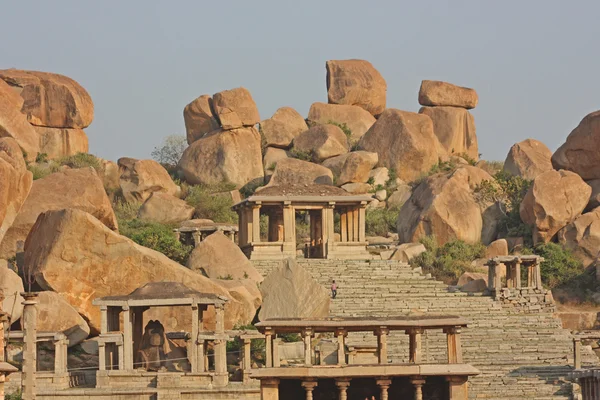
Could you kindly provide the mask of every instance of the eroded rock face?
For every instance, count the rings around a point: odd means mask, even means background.
[[[183,111],[187,140],[188,144],[191,144],[204,135],[220,128],[218,119],[215,117],[212,105],[212,98],[208,95],[202,95],[197,98],[186,106]]]
[[[511,147],[504,163],[503,170],[514,176],[518,176],[528,180],[532,180],[542,173],[553,170],[551,159],[552,154],[549,148],[540,141],[533,139],[527,139],[518,143]]]
[[[260,119],[259,113],[255,103],[250,93],[247,89],[242,87],[220,92],[213,95],[213,110],[220,123],[221,127],[226,130],[244,127],[251,127],[259,123]]]
[[[185,201],[166,193],[154,192],[143,204],[139,209],[137,217],[142,220],[167,224],[173,224],[188,220],[190,220],[194,214],[195,208],[187,204]]]
[[[226,306],[226,325],[229,330],[233,325],[249,323],[253,316],[245,312],[248,308],[233,299],[229,292],[219,284],[169,259],[163,254],[136,244],[131,240],[112,231],[91,215],[80,210],[66,209],[45,212],[38,218],[25,244],[25,267],[34,269],[36,281],[43,289],[57,292],[87,320],[92,330],[99,331],[100,315],[99,308],[91,304],[94,298],[112,295],[125,295],[149,282],[179,282],[190,288],[201,292],[219,294],[231,299]],[[176,311],[160,310],[152,316],[157,317],[170,329],[185,329],[189,322],[189,310]]]
[[[125,199],[128,203],[143,202],[147,200],[153,192],[161,192],[176,196],[180,194],[180,188],[174,183],[166,170],[157,162],[153,160],[138,160],[130,158],[122,158],[118,160],[120,176],[120,185]]]
[[[290,107],[280,107],[271,118],[261,121],[260,124],[261,132],[264,138],[265,145],[278,148],[286,149],[290,147],[294,139],[301,133],[309,129],[305,120],[297,111]]]
[[[23,101],[10,86],[0,79],[0,137],[5,138],[12,138],[27,154],[28,161],[34,161],[39,151],[39,141],[38,136],[33,127],[28,122],[26,116],[20,112]]]
[[[38,331],[63,332],[69,340],[69,347],[80,343],[88,337],[90,333],[90,328],[86,322],[72,306],[57,293],[48,291],[39,292],[36,300],[37,302],[38,318],[37,327]]]
[[[10,269],[6,260],[0,260],[0,289],[4,298],[2,302],[2,311],[8,314],[10,325],[21,318],[23,309],[22,303],[24,300],[20,294],[24,292],[24,288],[23,281],[19,275],[11,269]]]
[[[407,263],[413,258],[417,256],[426,251],[426,249],[424,245],[420,243],[404,243],[399,245],[392,255],[390,259],[393,260],[397,260],[402,261]]]
[[[376,120],[369,112],[359,106],[321,103],[318,102],[311,105],[307,119],[311,122],[317,124],[326,124],[334,122],[340,124],[345,124],[351,130],[351,139],[355,141],[360,139],[375,122]]]
[[[360,140],[359,145],[360,149],[372,152],[377,152],[379,156],[379,166],[383,166],[396,171],[399,178],[409,182],[417,178],[422,174],[430,170],[432,166],[438,162],[438,150],[441,146],[433,131],[433,122],[427,115],[392,109],[386,109],[375,123]]]
[[[333,175],[330,169],[323,166],[309,162],[291,158],[286,158],[278,161],[268,186],[291,185],[310,185],[314,184],[329,185],[333,185]]]
[[[479,157],[478,146],[474,119],[471,113],[467,109],[456,107],[439,107],[422,107],[418,113],[427,115],[431,118],[433,125],[434,133],[448,154],[453,154],[460,155],[465,154],[476,161]]]
[[[359,106],[366,110],[374,116],[380,115],[386,108],[386,96],[387,86],[385,80],[369,61],[352,59],[353,60],[331,60],[326,62],[328,101],[331,104],[339,104]]]
[[[600,152],[600,111],[596,111],[585,116],[579,124],[568,136],[565,143],[555,151],[552,157],[552,164],[555,169],[563,169],[573,171],[585,180],[600,179]]]
[[[292,151],[303,153],[310,155],[315,162],[321,162],[326,159],[340,155],[348,152],[348,143],[347,138],[343,131],[338,126],[327,124],[314,126],[299,135],[294,139]]]
[[[223,131],[219,130],[206,135],[192,143],[184,152],[178,166],[183,173],[187,182],[194,184],[213,184],[227,182],[234,183],[238,189],[249,183],[262,182],[264,175],[262,166],[261,143],[260,135],[254,127]]]
[[[596,180],[591,180],[586,182],[592,189],[592,191],[588,205],[586,208],[588,211],[600,206],[600,179],[594,179]]]
[[[103,187],[103,183],[93,168],[69,169],[55,173],[34,181],[28,196],[9,230],[0,245],[0,252],[3,257],[11,257],[16,253],[17,241],[24,241],[40,214],[47,211],[62,209],[66,207],[75,208],[89,213],[98,219],[110,229],[117,230],[118,224],[109,199]]]
[[[526,194],[520,206],[520,215],[523,222],[532,226],[534,243],[550,241],[557,232],[578,217],[587,205],[591,194],[591,187],[584,182],[578,175],[572,172],[563,170],[558,171],[552,170],[538,175],[534,180],[532,185]]]
[[[27,120],[33,125],[57,128],[85,128],[91,124],[94,116],[94,106],[91,98],[85,89],[75,81],[65,76],[52,73],[9,69],[0,71],[0,78],[19,91],[24,101],[22,105],[21,112],[27,116]]]
[[[292,259],[284,260],[284,265],[272,271],[265,279],[260,287],[263,298],[263,303],[258,316],[261,321],[272,318],[324,318],[329,316],[330,297],[328,291],[321,285],[305,270]]]
[[[581,259],[586,267],[592,264],[600,255],[600,208],[597,208],[592,211],[579,216],[572,222],[563,228],[558,233],[558,239],[561,244],[573,251],[576,256]]]
[[[478,102],[478,97],[476,91],[470,88],[460,87],[443,81],[423,80],[419,92],[419,104],[426,106],[444,106],[461,107],[467,109],[475,108]]]
[[[46,153],[49,159],[54,159],[74,155],[78,153],[88,153],[89,149],[88,139],[86,134],[82,129],[74,128],[55,128],[32,126],[39,136],[40,146],[40,153]]]
[[[369,173],[371,170],[378,162],[378,154],[364,151],[356,151],[349,154],[341,168],[337,183],[339,185],[352,182],[365,183],[369,178]]]

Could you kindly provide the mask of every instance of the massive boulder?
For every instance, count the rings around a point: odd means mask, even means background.
[[[346,183],[354,182],[363,183],[368,181],[369,177],[369,173],[373,167],[378,163],[378,154],[364,151],[357,151],[355,152],[348,153],[348,157],[346,157],[340,171],[337,181],[337,185],[342,185]]]
[[[325,124],[332,123],[345,124],[351,132],[351,139],[355,141],[360,139],[375,122],[376,120],[369,112],[359,106],[331,104],[317,102],[312,104],[310,108],[307,120],[312,123],[317,124]]]
[[[432,166],[438,162],[438,150],[441,146],[433,130],[433,124],[431,118],[426,115],[392,109],[387,109],[381,115],[377,121],[360,140],[359,145],[360,149],[372,152],[377,152],[379,156],[379,166],[383,166],[396,171],[398,177],[406,181],[411,181],[417,178],[422,174],[430,170]]]
[[[0,260],[0,294],[5,298],[2,302],[2,311],[8,314],[9,320],[9,325],[21,318],[23,307],[22,303],[24,300],[20,295],[25,291],[23,281],[19,275],[11,269],[10,269],[6,260]]]
[[[553,170],[551,159],[552,154],[548,147],[538,140],[532,139],[528,139],[515,144],[511,147],[504,163],[503,170],[508,173],[514,176],[518,176],[528,180],[532,180],[542,173]]]
[[[473,89],[461,87],[445,82],[441,81],[423,80],[420,87],[418,100],[420,105],[427,106],[446,106],[459,107],[469,109],[475,108],[478,102],[478,97],[476,91]]]
[[[532,226],[534,243],[550,241],[557,232],[578,217],[587,205],[591,194],[591,187],[584,182],[578,175],[572,172],[563,170],[558,171],[552,170],[538,175],[526,194],[520,206],[520,215],[523,222]]]
[[[478,145],[474,119],[471,113],[464,108],[444,106],[442,107],[422,107],[418,113],[427,115],[432,119],[434,132],[442,145],[449,154],[463,155],[464,154],[475,160],[479,159]]]
[[[328,102],[332,104],[339,104],[359,106],[366,110],[374,116],[380,115],[386,108],[386,96],[387,86],[385,80],[369,61],[352,59],[353,60],[331,60],[326,62],[327,76],[327,80]]]
[[[278,161],[282,159],[288,158],[288,152],[282,149],[273,147],[267,147],[264,152],[263,159],[263,167],[265,172],[265,176],[269,176],[270,177],[273,173],[276,167]]]
[[[76,128],[55,128],[32,126],[39,136],[40,153],[45,153],[49,159],[56,159],[63,157],[74,155],[78,153],[88,153],[89,149],[88,139],[86,134],[82,129]]]
[[[592,210],[599,206],[600,206],[600,179],[595,179],[586,182],[592,189],[592,194],[591,192],[590,200],[586,208],[587,211]]]
[[[556,150],[552,157],[552,163],[555,169],[563,169],[575,172],[584,180],[599,179],[600,177],[600,144],[600,111],[596,111],[585,116],[579,124],[568,136],[565,143]]]
[[[191,144],[204,135],[220,128],[219,120],[215,117],[212,104],[212,98],[208,95],[202,95],[197,98],[186,106],[183,111],[187,140],[188,144]]]
[[[283,266],[272,271],[265,279],[260,287],[263,298],[263,303],[259,313],[259,319],[262,321],[273,318],[324,318],[329,316],[330,299],[329,292],[321,285],[303,268],[292,259],[286,259]]]
[[[264,120],[260,122],[260,131],[263,137],[264,145],[274,147],[286,149],[290,147],[294,138],[308,129],[306,122],[302,116],[297,111],[290,107],[281,107],[275,112],[271,118]]]
[[[20,111],[27,116],[27,120],[33,125],[57,128],[85,128],[91,124],[94,116],[94,106],[91,98],[85,89],[75,81],[63,75],[43,72],[9,69],[0,71],[0,78],[19,91],[24,101]]]
[[[222,128],[226,130],[244,127],[251,127],[259,123],[260,119],[259,113],[255,103],[250,93],[247,89],[242,87],[228,90],[214,94],[212,104],[214,112],[219,121]]]
[[[23,104],[22,100],[11,87],[0,79],[0,138],[10,138],[14,139],[26,154],[29,161],[34,161],[39,151],[39,138],[33,127],[28,122],[26,116],[19,111]]]
[[[120,189],[120,175],[119,168],[118,164],[112,161],[101,159],[99,159],[100,167],[97,171],[98,174],[103,183],[105,190],[109,193],[114,193]]]
[[[141,220],[166,224],[173,224],[188,220],[190,220],[194,214],[195,208],[187,204],[185,201],[166,193],[158,192],[154,192],[142,205],[139,210],[137,217]]]
[[[295,184],[300,185],[311,185],[313,184],[328,185],[333,185],[333,175],[331,170],[323,166],[309,162],[291,158],[285,158],[278,161],[268,186],[291,185]]]
[[[433,235],[440,245],[455,239],[459,239],[470,243],[476,243],[482,241],[482,233],[485,228],[483,216],[489,206],[488,204],[480,204],[474,196],[474,189],[484,181],[493,181],[492,177],[486,172],[476,167],[464,166],[448,174],[438,174],[431,176],[418,185],[413,192],[409,200],[405,202],[400,210],[397,221],[397,226],[400,243],[417,242],[425,236]]]
[[[166,170],[157,162],[153,160],[140,160],[129,158],[120,158],[118,162],[120,177],[120,185],[123,196],[128,203],[143,202],[149,198],[152,193],[157,192],[161,192],[176,196],[180,194],[180,188],[174,183]]]
[[[576,256],[583,261],[586,267],[596,261],[600,255],[600,208],[597,208],[592,211],[579,216],[574,220],[558,232],[558,240],[566,247],[573,251]]]
[[[179,282],[192,289],[202,292],[226,296],[230,300],[226,306],[226,325],[229,330],[233,325],[249,323],[254,316],[245,312],[248,308],[233,299],[228,291],[217,283],[171,260],[159,252],[140,246],[129,239],[112,231],[91,215],[83,211],[71,209],[44,212],[38,219],[25,243],[25,268],[34,269],[36,282],[44,289],[57,292],[85,318],[93,330],[98,331],[100,323],[100,310],[91,303],[95,298],[112,295],[125,295],[149,282]],[[189,322],[189,310],[176,310],[172,311],[159,309],[158,313],[165,312],[161,322],[169,329],[184,329]]]
[[[32,173],[27,170],[21,149],[16,140],[9,138],[0,138],[0,243],[15,220],[30,191],[32,184]]]
[[[262,182],[264,176],[264,172],[262,167],[261,140],[259,132],[253,127],[223,131],[219,130],[206,135],[192,143],[184,152],[178,166],[183,173],[187,182],[194,184],[213,184],[228,182],[235,184],[238,189],[248,184]]]
[[[292,151],[310,155],[315,162],[320,162],[329,158],[337,156],[348,152],[348,141],[346,135],[338,126],[327,124],[314,126],[299,135],[294,139]]]
[[[62,296],[57,293],[48,291],[44,291],[39,293],[36,300],[38,313],[37,326],[37,331],[56,332],[61,332],[65,334],[69,341],[69,347],[80,343],[88,337],[90,333],[90,329],[87,323],[79,314]]]
[[[40,214],[47,211],[62,209],[66,207],[79,209],[89,213],[98,219],[110,229],[118,230],[117,220],[110,201],[103,187],[103,183],[92,167],[78,169],[67,169],[34,181],[28,196],[12,225],[0,245],[0,254],[4,257],[10,257],[15,254],[18,241],[24,241]]]

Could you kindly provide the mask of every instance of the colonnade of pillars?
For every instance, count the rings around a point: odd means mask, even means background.
[[[524,288],[543,289],[540,264],[544,259],[533,255],[532,257],[501,257],[489,260],[486,265],[488,266],[488,288],[491,292],[502,290],[502,277],[500,273],[500,266],[505,264],[506,270],[506,287],[518,289]],[[527,268],[527,285],[523,286],[521,280],[521,266]]]
[[[585,400],[597,400],[600,396],[600,377],[592,375],[584,378],[579,378],[579,384],[581,389],[582,399]]]

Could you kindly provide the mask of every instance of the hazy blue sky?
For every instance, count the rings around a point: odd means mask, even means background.
[[[504,159],[511,144],[529,137],[543,141],[554,151],[584,115],[600,108],[600,56],[598,52],[600,1],[521,1],[325,1],[256,1],[80,1],[3,1],[0,29],[0,69],[13,67],[62,73],[80,82],[90,93],[95,104],[95,120],[87,130],[91,153],[114,160],[122,156],[146,158],[167,134],[184,134],[183,107],[197,96],[243,85],[251,91],[263,119],[270,117],[279,106],[292,106],[305,116],[314,101],[326,101],[325,60],[357,58],[368,59],[382,73],[388,84],[388,107],[418,111],[417,92],[422,79],[438,79],[477,89],[480,104],[474,111],[481,154],[487,159]]]

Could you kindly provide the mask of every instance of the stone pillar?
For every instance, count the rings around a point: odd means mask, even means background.
[[[415,389],[415,395],[414,400],[423,400],[423,396],[422,389],[423,386],[426,382],[424,378],[420,377],[412,377],[411,376],[410,381],[413,385]]]
[[[463,363],[462,354],[461,344],[460,337],[460,327],[444,328],[444,332],[447,336],[448,364],[457,363]]]
[[[304,329],[302,333],[304,342],[304,346],[305,364],[307,366],[311,366],[312,364],[312,355],[311,340],[313,333],[312,329],[310,328],[306,328],[308,329]]]
[[[68,340],[64,334],[57,334],[54,339],[55,357],[54,373],[58,375],[67,373],[67,358]]]
[[[272,368],[273,366],[273,353],[272,349],[273,345],[273,333],[270,329],[266,329],[265,332],[265,343],[266,363],[266,367],[268,368]]]
[[[295,254],[296,248],[295,218],[295,211],[289,202],[286,204],[284,204],[283,211],[284,235],[283,252],[289,254]]]
[[[266,379],[261,379],[261,400],[279,400],[279,379],[273,378]]]
[[[347,400],[347,390],[350,384],[350,378],[339,378],[335,380],[335,383],[338,389],[339,393],[339,400]]]
[[[192,238],[194,243],[194,247],[197,247],[201,242],[201,232],[197,230],[192,232]]]
[[[224,305],[220,305],[215,307],[215,311],[216,315],[215,320],[216,320],[215,333],[220,334],[225,332],[224,319]]]
[[[252,242],[256,242],[257,243],[261,241],[260,234],[260,211],[261,205],[259,203],[252,205]]]
[[[226,352],[226,340],[220,339],[214,340],[214,353],[215,371],[217,374],[222,373],[227,373]]]
[[[417,328],[412,329],[405,331],[409,336],[409,362],[417,364],[422,362],[422,337],[423,329]]]
[[[251,350],[251,339],[243,339],[243,382],[247,384],[250,380],[249,374],[252,367]]]
[[[36,399],[36,379],[37,357],[37,313],[37,293],[25,292],[20,295],[26,300],[22,303],[24,307],[22,314],[22,323],[24,334],[23,359],[22,376],[22,386],[23,390],[22,394],[23,400],[32,400]]]
[[[581,369],[581,339],[577,337],[574,337],[573,341],[574,361],[574,369]]]
[[[459,376],[446,377],[449,384],[449,400],[468,400],[468,386],[467,377]]]
[[[391,379],[377,379],[376,382],[377,384],[380,388],[380,400],[388,400],[388,391],[391,384]]]
[[[98,344],[99,364],[99,370],[101,371],[105,371],[106,369],[106,344],[103,342],[99,341]]]
[[[340,238],[341,242],[347,242],[348,240],[348,220],[347,215],[348,215],[346,210],[345,208],[341,210],[340,219]]]
[[[306,400],[313,400],[313,392],[314,388],[318,385],[317,381],[311,380],[305,380],[307,381],[303,381],[301,385],[305,389],[306,393]]]
[[[133,356],[133,333],[132,318],[132,314],[131,310],[129,306],[122,306],[123,314],[123,330],[124,364],[124,369],[130,371],[134,369]]]
[[[353,223],[353,227],[352,232],[353,232],[352,237],[352,241],[354,242],[358,242],[359,240],[359,224],[360,226],[359,219],[359,212],[358,208],[354,208],[352,211],[353,216],[352,219]]]
[[[389,331],[386,327],[381,327],[374,333],[377,335],[379,364],[388,364],[387,345],[387,336]]]
[[[277,338],[273,340],[273,368],[277,368],[281,366],[281,361],[279,351],[279,347],[281,342],[281,338]]]
[[[336,333],[338,341],[338,364],[340,365],[344,365],[346,364],[345,343],[345,338],[347,334],[346,330],[345,330],[341,328],[336,331]]]
[[[359,226],[358,241],[361,242],[366,242],[366,202],[361,202],[361,205],[359,209]]]
[[[101,316],[100,333],[103,334],[108,332],[108,308],[105,304],[100,307]]]
[[[187,358],[190,363],[192,373],[196,373],[200,370],[198,363],[199,342],[198,338],[199,334],[200,312],[199,309],[198,304],[193,304],[191,308],[192,312],[191,344],[190,344]]]
[[[521,276],[521,264],[520,260],[515,263],[515,287],[520,289],[522,287]]]

